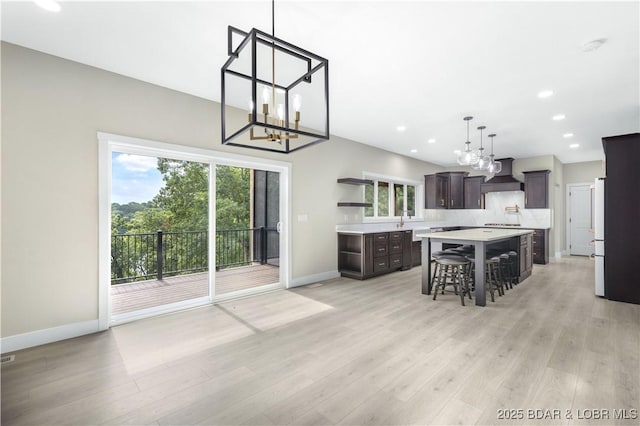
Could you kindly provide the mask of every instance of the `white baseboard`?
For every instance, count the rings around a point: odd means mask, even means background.
[[[99,322],[97,319],[88,321],[73,323],[64,325],[11,336],[4,337],[0,339],[0,353],[4,354],[10,352],[54,342],[84,335],[94,333],[99,331]]]
[[[561,251],[556,251],[555,254],[555,258],[557,259],[561,259],[561,258],[563,254],[563,252]]]
[[[307,285],[321,281],[332,279],[340,277],[340,273],[336,270],[334,271],[329,271],[317,274],[310,275],[297,278],[290,280],[289,287],[290,288]]]

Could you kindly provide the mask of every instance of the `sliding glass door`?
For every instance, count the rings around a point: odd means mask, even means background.
[[[247,294],[276,286],[280,283],[280,172],[263,170],[247,167],[218,164],[216,168],[216,192],[215,297],[224,297]]]
[[[143,155],[114,151],[112,155],[111,186],[111,278],[110,282],[111,312],[114,319],[156,311],[160,308],[183,306],[196,300],[210,300],[209,265],[209,192],[210,166],[206,163]]]
[[[99,176],[100,180],[99,307],[100,329],[131,320],[274,289],[286,287],[289,279],[288,220],[290,189],[290,163],[192,148],[107,134],[99,134],[100,148]]]

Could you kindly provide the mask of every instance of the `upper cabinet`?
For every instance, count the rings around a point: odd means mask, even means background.
[[[525,177],[525,208],[535,209],[538,208],[549,208],[549,178],[550,170],[540,170],[538,171],[529,171],[523,172]]]
[[[468,174],[468,172],[443,172],[425,176],[425,208],[430,209],[460,209],[464,208],[464,179]]]
[[[464,191],[464,209],[484,209],[484,195],[481,191],[481,186],[485,181],[485,176],[474,176],[470,177],[464,177],[463,181]]]

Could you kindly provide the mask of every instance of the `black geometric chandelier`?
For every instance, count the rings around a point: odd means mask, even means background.
[[[272,35],[268,34],[254,28],[247,32],[228,26],[228,59],[221,69],[221,98],[222,144],[283,153],[289,153],[329,139],[329,109],[328,60],[275,37],[274,1],[272,0]]]

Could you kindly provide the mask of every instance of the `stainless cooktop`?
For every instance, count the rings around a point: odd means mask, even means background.
[[[520,224],[516,224],[510,223],[512,224],[502,223],[485,223],[484,226],[491,226],[510,227],[517,227],[521,226]]]

